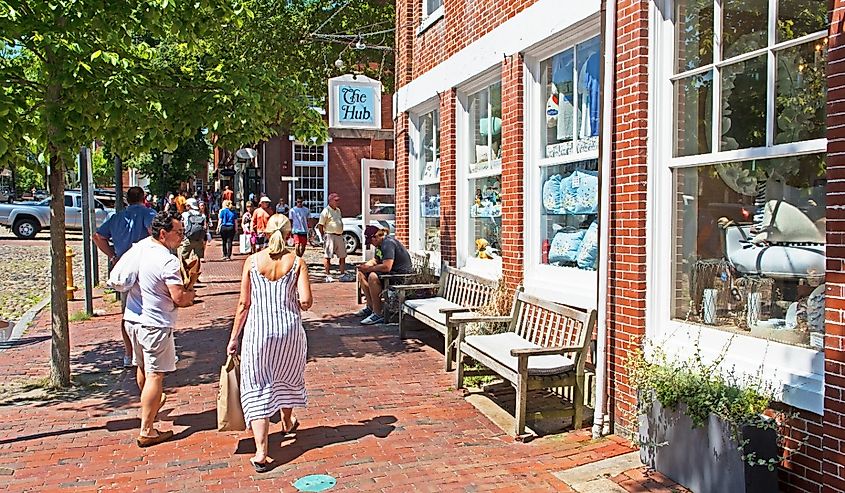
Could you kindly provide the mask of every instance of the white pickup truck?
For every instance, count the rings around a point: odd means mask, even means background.
[[[0,204],[0,225],[10,228],[17,237],[25,239],[33,238],[39,232],[44,229],[49,229],[50,223],[50,199],[48,198],[40,201],[24,202],[18,202],[10,204]],[[65,226],[67,230],[82,230],[82,197],[80,192],[66,191],[64,195],[65,209]],[[94,199],[96,222],[97,226],[101,225],[115,210],[107,209],[100,200]]]

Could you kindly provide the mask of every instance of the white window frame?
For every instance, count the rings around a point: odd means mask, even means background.
[[[439,117],[439,100],[435,98],[409,111],[409,123],[411,144],[409,154],[409,196],[410,212],[409,225],[410,229],[409,242],[411,250],[429,254],[431,266],[439,266],[441,261],[441,253],[436,251],[426,251],[424,247],[424,239],[422,234],[421,199],[421,187],[425,185],[441,184],[441,194],[442,188],[439,173],[437,179],[427,180],[421,180],[421,168],[425,165],[422,147],[421,124],[421,118],[436,110]],[[439,140],[439,134],[433,137]],[[438,155],[442,164],[442,155]]]
[[[420,25],[417,30],[418,36],[445,15],[445,11],[444,6],[445,0],[441,0],[440,6],[432,11],[428,11],[428,0],[420,0],[422,5],[421,8],[422,13]]]
[[[293,170],[293,177],[300,178],[297,172],[298,168],[308,167],[315,168],[323,168],[323,185],[322,189],[323,197],[323,204],[319,205],[316,209],[309,206],[309,217],[315,218],[318,217],[327,204],[329,174],[328,161],[328,143],[322,145],[323,151],[323,159],[320,161],[305,161],[296,159],[296,146],[315,147],[320,147],[294,140],[291,144]],[[319,189],[313,188],[305,188],[301,186],[301,181],[298,179],[293,182],[294,199],[302,193],[320,191]]]
[[[826,152],[827,140],[822,139],[757,148],[717,152],[686,157],[674,158],[674,102],[672,81],[674,77],[674,0],[653,0],[650,4],[650,44],[649,71],[648,140],[647,159],[648,165],[646,261],[647,265],[646,336],[668,354],[681,358],[691,357],[697,346],[705,360],[712,361],[725,352],[724,348],[730,343],[721,367],[751,376],[762,375],[775,385],[781,401],[792,406],[819,414],[824,412],[824,353],[816,350],[766,340],[673,319],[671,311],[673,291],[671,263],[673,228],[665,226],[674,223],[674,203],[672,197],[672,169],[740,160],[783,157]],[[714,90],[713,100],[716,105],[719,94]],[[722,137],[720,131],[714,128],[714,136]],[[768,77],[768,84],[773,84],[773,77]],[[768,111],[774,111],[769,100]],[[720,17],[717,10],[713,17]]]
[[[524,104],[525,125],[524,142],[524,241],[526,246],[523,252],[524,284],[527,293],[549,300],[565,300],[566,304],[586,308],[597,308],[599,270],[590,271],[573,267],[545,265],[541,263],[541,223],[542,205],[539,192],[542,188],[541,172],[545,167],[589,160],[597,160],[599,156],[598,150],[551,158],[543,158],[545,147],[542,143],[542,133],[545,127],[545,104],[542,83],[541,62],[553,56],[601,34],[601,17],[597,14],[584,23],[580,23],[577,29],[570,29],[543,46],[525,54],[524,82],[525,91]]]

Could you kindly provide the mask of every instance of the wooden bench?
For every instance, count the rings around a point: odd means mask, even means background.
[[[596,310],[583,310],[545,301],[526,294],[520,289],[516,293],[510,316],[483,316],[473,313],[460,313],[451,318],[451,323],[458,328],[457,343],[457,365],[456,380],[457,388],[464,388],[464,357],[468,356],[491,371],[476,371],[472,374],[495,374],[509,382],[516,390],[515,425],[515,437],[524,438],[526,416],[527,392],[532,390],[565,387],[572,387],[572,408],[552,413],[543,413],[544,417],[560,417],[573,416],[573,429],[580,428],[584,417],[585,373],[585,363],[588,356],[596,317]],[[505,322],[509,323],[507,332],[489,335],[466,335],[465,328],[468,322]]]
[[[450,372],[453,368],[454,340],[457,332],[450,320],[455,313],[470,311],[492,302],[498,287],[499,282],[470,274],[443,263],[439,283],[402,285],[395,286],[400,295],[399,330],[400,339],[405,337],[405,317],[411,316],[444,335],[445,370]],[[438,289],[435,297],[408,299],[408,294],[413,291]]]
[[[409,251],[409,255],[411,260],[412,272],[407,274],[384,274],[380,276],[383,282],[383,291],[386,291],[390,286],[392,280],[396,285],[396,281],[413,280],[420,277],[427,276],[435,277],[433,271],[430,265],[430,253],[421,253]],[[360,304],[363,302],[364,294],[360,287],[356,283],[357,289],[357,303]]]

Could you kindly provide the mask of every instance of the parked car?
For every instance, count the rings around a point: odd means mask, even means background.
[[[15,198],[13,190],[7,187],[0,187],[0,202],[12,203]]]
[[[353,218],[343,218],[344,231],[343,234],[347,254],[351,254],[358,250],[364,243],[362,215],[359,214]],[[388,215],[395,216],[395,204],[379,204],[372,209],[371,214]],[[395,222],[392,218],[385,220],[371,220],[370,224],[382,228],[387,228],[392,235],[395,231]]]
[[[49,229],[50,223],[50,198],[43,199],[43,200],[0,205],[0,225],[9,227],[17,237],[27,239],[32,238],[43,229]],[[67,230],[82,230],[82,195],[78,192],[66,191],[64,195],[65,207],[65,226]],[[106,208],[102,202],[95,198],[94,204],[95,208],[96,226],[101,225],[115,210]]]

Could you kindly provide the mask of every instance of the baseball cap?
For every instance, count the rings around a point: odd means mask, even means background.
[[[371,239],[379,230],[380,229],[376,226],[372,225],[368,225],[364,230],[365,245],[369,245],[371,243]]]
[[[259,203],[266,202],[270,203],[272,201],[266,196],[262,196],[259,201]]]
[[[186,206],[192,209],[199,209],[197,200],[194,198],[190,198],[186,200]]]

